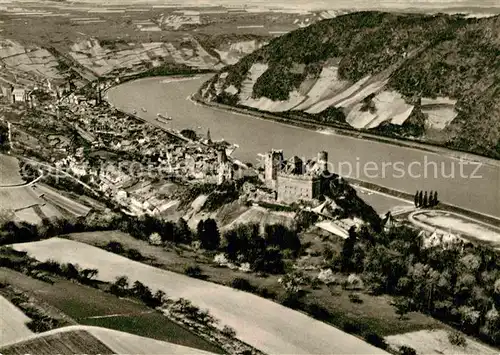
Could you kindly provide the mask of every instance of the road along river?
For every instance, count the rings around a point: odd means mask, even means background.
[[[447,156],[411,148],[328,133],[324,133],[196,104],[188,99],[210,76],[202,76],[191,80],[162,77],[149,78],[128,82],[110,89],[107,94],[108,101],[119,109],[131,113],[135,110],[138,116],[155,125],[168,128],[181,129],[188,128],[205,135],[209,129],[212,139],[223,138],[240,146],[234,153],[234,158],[257,165],[258,153],[264,153],[271,149],[283,149],[285,158],[297,155],[305,161],[316,157],[318,151],[324,150],[329,153],[329,166],[331,171],[409,193],[413,193],[417,190],[438,191],[440,200],[460,207],[500,218],[500,164],[485,164],[468,160],[461,160]],[[157,113],[169,115],[174,119],[166,124],[156,120]]]

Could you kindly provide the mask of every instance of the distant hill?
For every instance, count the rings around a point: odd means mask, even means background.
[[[357,12],[322,21],[272,40],[269,44],[246,56],[237,63],[224,68],[199,91],[206,100],[309,119],[328,125],[348,127],[380,134],[409,138],[413,138],[500,159],[500,16],[477,19],[459,15],[444,15],[399,14],[378,12]]]

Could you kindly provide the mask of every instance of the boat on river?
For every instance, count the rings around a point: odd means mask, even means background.
[[[157,115],[157,121],[164,123],[168,123],[167,122],[172,120],[172,118],[167,114],[163,115],[159,113]]]

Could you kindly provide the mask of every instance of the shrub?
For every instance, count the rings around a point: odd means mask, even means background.
[[[57,261],[48,259],[50,260],[48,260],[44,262],[42,262],[37,265],[37,269],[49,272],[55,274],[60,274],[61,272],[61,265]]]
[[[117,254],[122,254],[124,251],[124,249],[121,243],[115,241],[111,241],[106,245],[104,249],[110,252]]]
[[[37,273],[33,275],[31,276],[36,279],[50,284],[54,284],[54,282],[46,273],[42,272],[43,273]]]
[[[279,298],[279,302],[284,306],[293,309],[299,310],[304,308],[304,304],[302,300],[301,299],[301,294],[296,292],[286,292],[284,295]]]
[[[326,321],[330,319],[331,317],[331,313],[324,307],[315,303],[311,303],[307,305],[305,310],[313,317],[317,319],[322,321]]]
[[[365,340],[369,343],[375,346],[380,348],[385,349],[387,348],[387,344],[384,339],[384,338],[377,334],[372,332],[365,334]]]
[[[236,331],[232,328],[226,325],[225,325],[222,330],[222,333],[226,336],[232,338],[234,338],[236,335]]]
[[[354,290],[358,290],[363,288],[364,287],[363,282],[359,276],[355,274],[350,274],[347,279],[346,282],[346,288]]]
[[[200,279],[204,277],[204,276],[200,267],[196,265],[192,265],[185,268],[184,273],[189,276],[194,278],[198,278]]]
[[[410,347],[406,346],[401,346],[399,349],[398,354],[401,355],[417,355],[417,354],[416,350]]]
[[[48,317],[42,317],[40,318],[31,320],[31,321],[26,324],[26,325],[29,329],[35,333],[40,333],[48,331],[57,327],[59,322],[55,320]]]
[[[317,277],[317,279],[328,285],[336,282],[336,278],[331,269],[323,269],[325,270],[321,270]]]
[[[257,289],[257,294],[258,294],[262,297],[269,299],[275,299],[277,295],[276,292],[271,291],[265,287],[261,287]]]
[[[150,244],[158,246],[162,244],[162,240],[161,236],[158,233],[154,232],[156,233],[152,233],[149,238],[149,242]]]
[[[143,261],[147,258],[141,254],[139,250],[135,249],[129,249],[128,251],[127,249],[126,255],[129,259],[137,261]]]
[[[462,333],[455,331],[448,333],[448,339],[451,344],[455,346],[464,347],[465,347],[467,342],[465,337]]]
[[[363,330],[363,326],[360,324],[352,321],[346,320],[348,321],[344,321],[342,325],[342,328],[345,332],[353,334],[361,334]]]
[[[349,294],[349,298],[350,302],[354,303],[359,304],[363,303],[363,301],[358,294]]]
[[[215,255],[214,259],[214,263],[215,263],[219,266],[227,266],[228,262],[229,262],[227,258],[224,253],[220,253],[220,254]]]
[[[256,287],[250,283],[247,279],[236,277],[231,283],[231,287],[235,288],[236,289],[248,292],[254,292],[256,291]]]

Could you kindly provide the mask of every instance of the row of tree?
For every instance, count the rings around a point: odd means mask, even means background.
[[[285,265],[283,259],[296,257],[300,253],[301,245],[297,232],[280,224],[265,226],[262,232],[259,224],[249,224],[245,225],[240,225],[231,230],[227,231],[224,235],[224,243],[221,249],[231,262],[249,263],[252,270],[262,272],[274,274],[279,274],[284,272]]]
[[[0,121],[0,152],[6,152],[10,150],[10,144],[8,134],[8,128],[6,124],[2,121],[1,123]]]
[[[414,196],[414,201],[415,207],[433,207],[437,206],[439,202],[438,198],[438,194],[437,191],[432,191],[431,189],[430,193],[422,191],[417,191]]]
[[[296,231],[280,224],[265,226],[262,232],[259,224],[254,224],[240,225],[228,231],[221,237],[216,221],[212,219],[202,220],[198,223],[195,238],[203,249],[222,251],[230,261],[238,263],[249,263],[251,267],[254,271],[258,271],[276,274],[284,271],[283,253],[293,257],[297,256],[301,247],[301,243]]]

